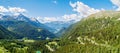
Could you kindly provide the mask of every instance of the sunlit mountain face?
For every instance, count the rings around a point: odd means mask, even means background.
[[[92,0],[94,1],[88,0],[0,0],[0,53],[120,53],[120,8],[120,0]]]

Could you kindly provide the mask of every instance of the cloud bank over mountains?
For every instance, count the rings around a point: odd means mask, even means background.
[[[23,13],[27,12],[27,10],[19,7],[11,7],[5,8],[4,6],[0,6],[0,13]]]
[[[8,9],[7,9],[2,6],[0,6],[0,13],[8,12]]]
[[[67,14],[69,15],[66,14],[60,17],[39,17],[37,18],[40,22],[45,23],[53,22],[56,21],[67,22],[72,21],[76,22],[79,21],[84,17],[86,17],[90,15],[101,11],[105,9],[95,9],[91,7],[90,7],[87,5],[81,2],[78,1],[74,3],[70,2],[69,3],[69,4],[72,8],[75,13],[76,11],[76,14]]]
[[[56,21],[63,22],[68,22],[74,20],[72,21],[77,21],[82,17],[78,17],[78,15],[76,14],[72,14],[70,15],[66,15],[59,17],[37,17],[37,21],[38,20],[42,23],[43,23],[56,22]]]
[[[70,2],[69,3],[69,4],[73,10],[73,11],[77,13],[71,14],[66,14],[62,16],[58,17],[37,17],[36,19],[40,21],[42,23],[46,23],[58,21],[63,22],[68,22],[72,21],[76,22],[83,18],[84,17],[88,16],[97,12],[101,11],[102,10],[92,8],[85,4],[81,2],[78,1],[74,3]],[[15,14],[19,13],[23,13],[27,12],[27,10],[19,7],[11,7],[5,8],[4,6],[0,6],[0,13],[11,13]]]
[[[36,19],[40,21],[42,23],[46,23],[58,21],[65,22],[73,21],[76,22],[80,20],[84,17],[86,17],[90,15],[104,10],[105,9],[96,9],[89,6],[79,1],[75,2],[74,3],[70,1],[69,4],[73,10],[73,11],[77,13],[71,14],[66,14],[62,16],[56,17],[37,17]],[[27,12],[27,10],[19,7],[9,7],[5,8],[4,6],[0,6],[0,13],[13,13],[14,14],[19,13],[23,13]],[[113,3],[117,8],[116,9],[118,12],[120,9],[120,0],[110,0],[112,4]]]

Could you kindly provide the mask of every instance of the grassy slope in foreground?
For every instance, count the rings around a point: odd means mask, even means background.
[[[111,53],[109,52],[114,53],[120,53],[120,44],[119,46],[120,42],[120,12],[110,11],[102,11],[104,12],[100,12],[87,17],[88,18],[83,19],[79,22],[75,24],[70,28],[69,27],[69,31],[66,32],[63,37],[64,41],[63,39],[60,43],[61,47],[54,53],[87,53],[85,52],[90,53]]]

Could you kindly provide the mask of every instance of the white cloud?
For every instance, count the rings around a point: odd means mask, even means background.
[[[47,23],[57,21],[59,20],[55,17],[37,17],[37,21],[38,20],[42,23]]]
[[[4,6],[0,6],[0,13],[8,12],[8,11]]]
[[[86,5],[83,3],[78,1],[74,3],[71,3],[70,1],[70,5],[73,9],[73,11],[78,12],[76,14],[72,14],[66,15],[66,14],[60,17],[39,17],[37,18],[40,22],[45,23],[47,23],[57,21],[68,22],[72,21],[76,22],[81,20],[82,18],[90,15],[98,12],[105,9],[102,8],[101,10],[92,8],[87,5]]]
[[[66,15],[62,16],[62,17],[65,22],[70,22],[68,21],[74,20],[75,22],[80,20],[82,18],[80,17],[76,14],[72,14],[70,15]]]
[[[9,7],[9,11],[12,13],[22,13],[26,12],[26,9],[24,9],[17,7]]]
[[[111,1],[114,5],[118,7],[118,8],[115,10],[120,11],[120,0],[111,0]]]
[[[53,17],[44,17],[44,19],[46,22],[50,22],[57,21],[57,18]]]
[[[73,11],[74,11],[80,14],[80,16],[85,17],[95,13],[100,11],[102,10],[92,8],[87,5],[86,5],[83,3],[78,1],[74,3],[69,2],[71,3],[70,4],[73,9]]]
[[[0,12],[1,14],[6,13],[11,13],[15,14],[24,13],[28,11],[25,9],[23,9],[19,7],[11,7],[5,8],[4,6],[0,6]]]
[[[37,21],[38,20],[42,23],[46,23],[58,21],[64,22],[68,22],[72,20],[74,20],[74,22],[78,21],[82,18],[77,16],[79,15],[75,14],[70,14],[72,15],[66,15],[59,17],[37,17]]]
[[[70,2],[70,6],[74,8],[76,7],[77,3],[73,3],[75,4],[71,3],[71,0]]]

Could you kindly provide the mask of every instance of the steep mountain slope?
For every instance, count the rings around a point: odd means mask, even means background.
[[[69,52],[74,53],[97,53],[95,52],[100,53],[119,53],[120,51],[120,26],[119,28],[120,24],[120,12],[112,11],[104,11],[97,13],[87,17],[88,18],[83,19],[79,22],[73,25],[69,28],[69,32],[68,30],[64,35],[62,39],[64,39],[60,42],[59,42],[61,46],[55,53],[71,53]]]
[[[2,26],[0,24],[0,39],[10,39],[17,38],[15,37],[22,38],[20,36],[16,34],[9,31]]]
[[[66,40],[69,36],[73,36],[74,36],[74,39],[76,35],[77,38],[78,36],[86,33],[90,34],[88,33],[93,33],[98,31],[103,32],[100,30],[106,30],[108,27],[111,32],[111,30],[110,29],[119,26],[119,21],[120,23],[119,18],[120,20],[120,14],[119,16],[120,12],[113,12],[115,11],[111,12],[112,11],[104,12],[105,11],[101,12],[93,15],[95,15],[95,16],[92,15],[86,18],[75,24],[73,24],[75,25],[71,27],[69,32],[64,35],[67,35],[68,37],[66,37]],[[116,30],[120,29],[118,28],[116,29],[114,30]],[[111,16],[112,13],[113,16]],[[98,15],[99,13],[99,16],[96,15]]]
[[[18,34],[22,36],[22,37],[26,37],[32,39],[40,39],[53,38],[55,37],[53,33],[49,32],[46,28],[46,26],[38,22],[36,22],[38,21],[34,19],[34,20],[27,17],[21,14],[16,16],[8,15],[2,15],[1,17],[0,24],[4,27],[8,29],[8,30]]]
[[[55,35],[50,32],[44,29],[40,28],[38,28],[26,22],[22,21],[0,21],[0,24],[5,27],[9,30],[20,35],[24,37],[27,37],[31,39],[46,39],[47,37],[52,38],[56,37],[54,36]]]
[[[63,36],[61,35],[64,34],[67,29],[68,28],[64,27],[62,28],[56,33],[54,34],[58,37],[59,37]]]

